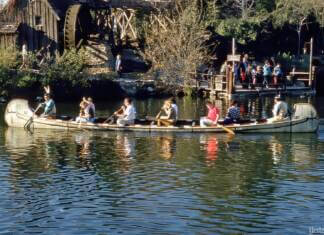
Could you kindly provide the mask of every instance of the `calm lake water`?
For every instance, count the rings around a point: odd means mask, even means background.
[[[0,234],[232,234],[255,233],[292,234],[309,234],[311,229],[324,228],[323,210],[324,206],[324,130],[316,134],[239,134],[234,137],[223,134],[158,134],[106,132],[35,130],[33,135],[21,129],[7,128],[3,122],[3,106],[1,111],[0,142]],[[272,99],[249,99],[242,101],[241,110],[247,112],[245,116],[255,118],[264,117],[271,113]],[[186,98],[178,101],[181,118],[198,118],[203,112],[202,100],[194,100]],[[152,115],[158,111],[163,100],[135,101],[140,116]],[[121,102],[97,103],[97,112],[102,115],[109,115]],[[314,103],[323,117],[323,99],[298,98],[289,100],[290,104],[300,101]],[[78,113],[77,104],[57,104],[59,112],[74,115]],[[217,101],[219,106],[227,104]]]

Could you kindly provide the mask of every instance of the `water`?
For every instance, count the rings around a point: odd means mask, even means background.
[[[324,188],[324,131],[317,134],[246,134],[233,137],[223,134],[159,134],[106,132],[35,130],[34,135],[20,129],[6,128],[1,119],[0,135],[0,233],[5,234],[220,234],[264,233],[285,234],[308,234],[311,228],[323,228]],[[256,117],[269,114],[272,103],[270,99],[259,101],[251,99],[244,102],[243,109],[248,110],[247,116]],[[203,110],[201,100],[184,99],[178,102],[182,118],[196,118]],[[144,116],[155,114],[163,100],[136,101],[137,110]],[[120,103],[97,104],[98,113],[109,115]],[[62,113],[77,114],[77,108],[75,104],[57,104]],[[315,104],[320,104],[321,100],[310,100]],[[289,102],[293,104],[297,100],[292,98]]]

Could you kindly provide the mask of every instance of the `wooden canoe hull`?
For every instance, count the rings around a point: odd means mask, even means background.
[[[32,117],[32,112],[28,106],[28,102],[24,100],[12,100],[7,106],[5,114],[5,120],[8,126],[13,127],[18,127],[23,128],[28,124],[31,129],[35,128],[44,129],[81,129],[88,130],[111,131],[131,131],[154,132],[169,132],[192,133],[224,133],[223,129],[219,127],[205,127],[185,125],[173,127],[159,127],[152,125],[142,125],[120,126],[101,123],[84,123],[80,124],[73,121],[67,121],[56,119],[51,119]],[[288,120],[272,123],[257,123],[241,124],[227,125],[226,127],[237,133],[291,133],[289,132],[297,133],[316,132],[319,125],[319,120],[316,118],[301,118],[299,119]]]

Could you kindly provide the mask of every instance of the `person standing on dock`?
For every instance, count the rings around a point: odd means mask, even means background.
[[[234,78],[235,84],[241,83],[240,82],[240,64],[236,62],[234,64]]]
[[[206,127],[214,125],[217,125],[219,117],[219,111],[211,101],[207,101],[206,104],[206,105],[208,112],[207,116],[205,117],[200,118],[200,126],[202,127]]]
[[[270,62],[267,60],[266,60],[264,65],[263,68],[263,77],[264,75],[263,86],[265,86],[267,88],[268,88],[271,81],[272,73]]]
[[[251,88],[256,88],[254,87],[258,85],[259,87],[261,83],[262,85],[264,80],[264,79],[262,67],[261,66],[257,66],[256,69],[255,73],[254,71],[253,74],[253,87]]]
[[[273,73],[274,77],[274,84],[277,88],[278,86],[279,85],[277,84],[282,83],[283,72],[282,71],[280,62],[279,64],[278,62],[274,69]]]

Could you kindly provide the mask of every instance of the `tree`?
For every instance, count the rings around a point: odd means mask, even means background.
[[[232,6],[232,7],[238,11],[241,18],[241,19],[245,20],[250,16],[253,11],[255,7],[255,0],[227,0]]]
[[[214,27],[216,32],[221,35],[227,37],[232,37],[236,38],[239,43],[243,44],[247,44],[251,42],[251,41],[255,41],[257,37],[262,30],[265,23],[267,23],[270,14],[269,13],[273,8],[273,0],[236,0],[216,1],[210,0],[210,2],[213,2],[216,7],[219,11],[217,15],[213,17],[211,13],[207,22]]]
[[[206,42],[209,38],[209,34],[206,30],[206,26],[203,21],[200,20],[200,13],[195,2],[193,3],[188,1],[185,3],[178,3],[173,11],[167,12],[158,16],[154,22],[151,20],[146,26],[144,30],[145,34],[144,37],[146,41],[145,46],[145,58],[152,63],[151,71],[159,74],[163,78],[166,83],[188,86],[191,81],[190,78],[194,76],[198,67],[206,61],[208,61],[209,56]]]
[[[324,27],[324,1],[322,0],[310,0],[310,5],[313,6],[313,11],[316,18],[318,22],[321,26],[322,27]]]
[[[282,26],[288,23],[289,25],[293,26],[296,31],[298,35],[297,55],[299,56],[300,54],[301,36],[302,30],[304,26],[310,23],[309,21],[309,17],[312,13],[314,9],[310,2],[310,0],[277,0],[276,5],[276,9],[274,12],[274,21],[275,25],[280,26]]]

